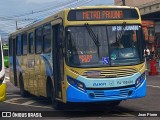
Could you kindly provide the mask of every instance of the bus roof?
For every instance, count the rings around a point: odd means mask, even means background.
[[[112,6],[100,5],[98,6],[82,6],[74,8],[67,8],[57,12],[57,13],[54,14],[50,16],[40,20],[38,20],[28,25],[23,28],[17,30],[9,35],[10,36],[23,32],[29,29],[35,28],[41,25],[51,21],[57,17],[62,17],[63,19],[64,15],[64,12],[71,11],[69,10],[74,10],[89,9],[98,9],[103,8],[101,9],[106,8],[113,8],[117,9],[115,8],[119,9],[123,8],[123,9],[127,8],[125,9],[136,9],[138,12],[139,15],[139,12],[137,7],[125,6]]]
[[[100,5],[98,6],[82,6],[74,8],[66,8],[65,10],[78,9],[94,9],[98,8],[96,9],[101,8],[126,8],[130,9],[128,8],[137,9],[137,7],[125,6],[108,6],[104,5]]]

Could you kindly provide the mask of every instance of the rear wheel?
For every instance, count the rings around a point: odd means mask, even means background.
[[[21,74],[19,79],[20,83],[20,93],[22,97],[28,97],[29,95],[29,94],[24,88],[24,83],[22,75]]]
[[[57,110],[62,110],[63,108],[63,103],[57,100],[55,94],[55,88],[54,90],[53,85],[51,85],[51,90],[50,94],[51,92],[51,97],[52,107]]]

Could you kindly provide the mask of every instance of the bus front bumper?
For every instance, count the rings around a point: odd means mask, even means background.
[[[132,99],[136,98],[140,98],[146,96],[146,80],[143,81],[143,82],[138,88],[134,87],[124,88],[120,89],[104,90],[89,90],[83,91],[78,89],[71,85],[70,84],[68,88],[67,89],[67,102],[102,102],[106,101],[123,100]]]
[[[6,83],[2,83],[0,86],[0,101],[5,101],[6,99]]]

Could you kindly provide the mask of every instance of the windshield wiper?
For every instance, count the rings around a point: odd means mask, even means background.
[[[98,38],[98,33],[96,37],[96,35],[93,31],[88,23],[85,23],[85,26],[89,34],[97,47],[98,49],[100,45]]]
[[[123,22],[123,24],[122,24],[122,30],[119,33],[118,35],[116,34],[116,43],[118,46],[120,44],[119,41],[122,37],[125,32],[126,22]],[[117,32],[116,33],[117,33]]]
[[[99,58],[99,50],[100,44],[98,38],[98,33],[97,36],[95,34],[88,23],[85,23],[85,26],[89,34],[97,47],[98,56]]]
[[[122,26],[122,30],[120,31],[118,35],[117,34],[117,28],[116,31],[116,44],[118,52],[118,58],[119,56],[119,52],[118,48],[119,50],[118,46],[120,46],[120,41],[119,41],[122,37],[125,31],[126,22],[123,22]]]

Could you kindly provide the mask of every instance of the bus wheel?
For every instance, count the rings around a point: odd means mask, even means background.
[[[19,79],[20,83],[20,93],[22,97],[28,97],[29,95],[29,94],[24,88],[24,84],[22,75],[21,74]]]
[[[56,101],[55,91],[52,85],[51,92],[51,97],[52,107],[57,110],[62,110],[63,108],[63,103],[57,100]]]
[[[117,101],[110,102],[112,103],[109,105],[114,106],[118,106],[120,104],[121,100],[117,100]]]

